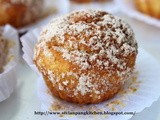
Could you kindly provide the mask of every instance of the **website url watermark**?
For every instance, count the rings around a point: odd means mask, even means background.
[[[135,110],[134,112],[128,112],[130,111],[124,112],[120,111],[122,112],[105,111],[99,111],[101,112],[95,111],[63,111],[59,112],[55,111],[57,112],[51,111],[34,111],[34,115],[48,116],[51,115],[76,115],[74,116],[81,115],[109,115],[113,116],[122,115],[135,115],[136,114]]]

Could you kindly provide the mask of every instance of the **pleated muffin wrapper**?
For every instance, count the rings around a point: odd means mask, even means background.
[[[67,102],[56,97],[52,96],[43,79],[41,74],[38,71],[36,67],[33,62],[34,48],[34,47],[37,42],[41,28],[40,28],[32,31],[31,31],[21,38],[21,39],[23,46],[24,55],[23,56],[24,59],[33,70],[39,75],[37,92],[40,100],[41,102],[41,112],[43,112],[43,114],[46,120],[60,119],[79,120],[87,119],[88,120],[124,120],[130,119],[131,117],[137,113],[142,111],[145,107],[150,107],[154,101],[157,101],[160,95],[160,86],[159,88],[160,82],[160,66],[158,62],[149,54],[144,50],[143,49],[139,49],[139,51],[136,62],[135,70],[129,80],[127,80],[124,86],[117,95],[111,99],[100,103],[99,104],[81,105]]]
[[[16,85],[17,77],[16,68],[18,64],[19,58],[19,40],[17,31],[12,27],[9,25],[7,25],[2,28],[2,36],[8,41],[9,47],[8,46],[7,62],[5,66],[4,64],[4,69],[0,74],[0,102],[6,99],[10,96],[14,89]]]
[[[128,16],[132,18],[134,18],[150,25],[152,25],[156,27],[159,27],[160,29],[160,20],[155,18],[148,15],[146,15],[143,13],[142,13],[136,9],[134,2],[134,0],[115,0],[115,1],[117,5],[120,10],[121,11],[127,15]]]

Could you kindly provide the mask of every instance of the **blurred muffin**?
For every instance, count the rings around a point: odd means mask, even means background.
[[[3,70],[3,68],[6,63],[7,60],[6,60],[8,52],[8,43],[6,39],[0,34],[0,74]]]
[[[110,0],[70,0],[71,2],[80,3],[84,3],[97,2],[105,2]]]
[[[10,24],[15,27],[17,28],[22,27],[36,21],[40,16],[42,11],[43,5],[43,0],[0,0],[0,24],[1,26],[6,24]]]
[[[134,0],[135,5],[137,9],[138,10],[143,13],[150,16],[160,19],[160,0]]]

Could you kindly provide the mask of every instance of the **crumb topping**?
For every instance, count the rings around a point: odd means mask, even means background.
[[[96,84],[92,83],[92,74],[85,74],[87,75],[82,74],[82,71],[87,70],[92,70],[93,68],[97,68],[97,71],[106,70],[106,73],[111,76],[111,75],[116,74],[123,79],[122,82],[124,82],[126,78],[124,77],[129,75],[133,68],[127,66],[126,60],[129,55],[137,54],[137,43],[135,39],[133,31],[130,26],[119,18],[112,15],[106,12],[94,10],[89,10],[87,11],[76,11],[62,17],[57,18],[52,20],[44,29],[41,34],[38,44],[36,46],[36,50],[34,56],[34,60],[40,53],[40,49],[43,49],[45,56],[52,56],[53,59],[54,57],[51,51],[54,50],[60,53],[63,58],[73,64],[77,65],[80,69],[77,74],[72,71],[68,71],[72,74],[71,75],[75,74],[78,78],[78,84],[76,89],[74,93],[75,95],[79,92],[84,95],[94,89],[96,95],[98,94],[103,91],[97,91],[96,82]],[[101,83],[104,82],[104,84],[108,86],[112,86],[106,79],[102,77],[98,77]],[[61,91],[64,87],[63,86],[69,83],[65,81],[59,88]],[[62,72],[62,79],[68,74]],[[106,87],[107,90],[110,87]],[[98,76],[98,71],[96,76]]]

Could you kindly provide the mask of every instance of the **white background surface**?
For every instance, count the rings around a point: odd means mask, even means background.
[[[40,111],[40,101],[38,100],[36,88],[37,86],[37,77],[35,73],[28,67],[22,59],[21,58],[19,69],[17,72],[19,73],[17,86],[11,97],[4,101],[0,103],[0,120],[45,120],[42,116],[34,115],[34,111]],[[135,19],[131,19],[126,16],[122,14],[120,16],[130,24],[134,30],[136,35],[137,40],[139,44],[139,47],[141,47],[154,56],[159,62],[160,64],[160,28],[157,28],[136,20]],[[157,102],[153,103],[154,104],[150,107],[132,117],[131,120],[160,120],[160,98]],[[156,71],[154,72],[159,72],[160,74],[160,71]]]

